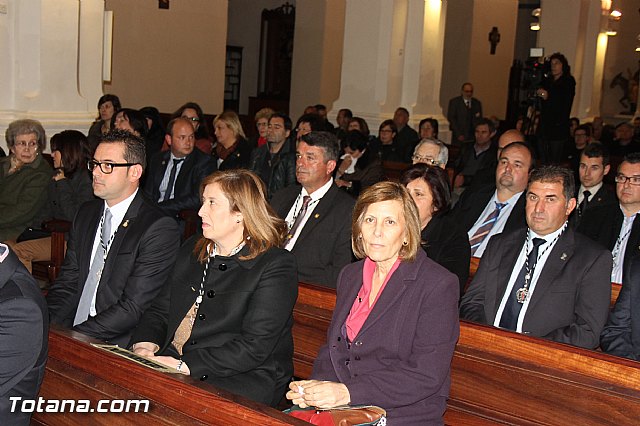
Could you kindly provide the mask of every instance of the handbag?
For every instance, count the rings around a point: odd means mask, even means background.
[[[344,406],[327,409],[317,409],[313,407],[302,408],[295,406],[283,412],[317,426],[364,426],[369,425],[386,426],[386,411],[381,407],[369,405],[356,405],[354,406]]]

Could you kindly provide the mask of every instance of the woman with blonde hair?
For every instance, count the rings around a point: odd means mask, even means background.
[[[287,232],[286,223],[278,217],[267,203],[263,184],[257,176],[248,170],[217,171],[204,179],[201,186],[202,206],[199,211],[202,222],[203,236],[194,236],[181,247],[173,270],[162,292],[143,316],[131,340],[135,354],[146,356],[192,377],[210,381],[214,385],[265,404],[276,405],[283,396],[293,371],[292,312],[297,296],[297,269],[294,255],[280,248]]]
[[[247,140],[238,116],[234,111],[226,111],[214,118],[214,125],[216,140],[212,155],[216,161],[218,170],[226,170],[249,167],[251,148]]]

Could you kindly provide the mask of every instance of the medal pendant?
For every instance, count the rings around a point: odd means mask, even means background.
[[[530,273],[528,272],[527,272],[524,278],[525,278],[525,279],[528,283],[531,277]]]
[[[521,288],[517,290],[516,295],[517,302],[522,304],[523,303],[524,303],[527,297],[528,293],[528,289],[526,288]]]
[[[196,299],[196,303],[199,305],[202,301],[202,297],[203,296],[199,295],[198,296]]]

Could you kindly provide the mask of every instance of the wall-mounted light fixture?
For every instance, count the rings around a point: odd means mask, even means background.
[[[540,21],[541,9],[537,8],[532,11],[531,15],[533,19],[530,23],[530,30],[533,31],[539,31],[541,27],[540,26]]]

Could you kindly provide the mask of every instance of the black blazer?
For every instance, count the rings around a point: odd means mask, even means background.
[[[474,138],[474,126],[477,121],[483,117],[482,112],[482,106],[480,101],[475,98],[471,98],[471,108],[467,108],[461,95],[450,99],[447,112],[447,118],[450,124],[452,132],[452,143],[457,144],[461,143],[456,139],[461,135],[465,137],[465,141],[472,141]]]
[[[449,217],[445,215],[436,215],[431,219],[427,225],[422,231],[421,236],[423,248],[427,254],[427,256],[457,276],[460,286],[460,295],[462,295],[469,276],[470,256],[471,258],[469,239],[467,233],[463,230]]]
[[[198,149],[194,149],[185,159],[176,178],[174,188],[174,198],[166,201],[158,202],[160,195],[160,185],[170,161],[170,151],[161,152],[155,155],[151,160],[147,169],[147,178],[145,183],[144,192],[150,200],[156,202],[160,208],[167,214],[171,216],[176,216],[183,209],[198,210],[200,206],[200,196],[199,192],[201,183],[204,178],[216,170],[216,164],[211,157],[206,155]]]
[[[37,398],[38,392],[43,379],[48,350],[48,315],[46,303],[34,279],[20,262],[14,253],[10,252],[7,258],[0,263],[0,425],[29,425],[30,413],[10,412],[13,402],[8,398],[17,397],[33,400]],[[19,401],[16,407],[20,407]]]
[[[610,254],[614,248],[622,226],[624,218],[623,214],[618,203],[589,209],[580,222],[577,231],[587,236],[609,250]],[[634,220],[626,247],[623,263],[623,282],[625,282],[625,275],[628,271],[627,266],[634,257],[640,254],[640,220],[637,216]]]
[[[601,335],[600,342],[602,350],[610,354],[624,357],[636,360],[640,360],[640,258],[636,257],[630,263],[627,268],[625,280],[613,310],[610,314],[606,325]]]
[[[338,275],[341,269],[352,261],[353,257],[351,246],[351,217],[355,201],[352,197],[333,184],[329,191],[318,203],[309,219],[301,231],[297,240],[291,252],[297,257],[299,281],[323,285],[327,287],[335,288]],[[298,185],[293,185],[276,193],[270,203],[280,217],[285,218],[301,192],[302,187]]]
[[[174,263],[180,240],[177,223],[161,211],[138,191],[115,235],[106,260],[96,295],[96,307],[97,315],[78,325],[74,329],[90,336],[124,346],[128,343],[132,332],[144,312],[159,292]],[[47,297],[51,322],[71,328],[90,267],[93,243],[104,207],[103,199],[84,203],[73,222],[64,262],[59,276],[49,291]]]
[[[576,229],[580,224],[580,223],[585,216],[589,216],[594,209],[605,206],[617,206],[618,202],[616,194],[604,184],[593,196],[585,208],[583,212],[579,212],[577,206],[573,211],[570,218],[570,222]],[[587,219],[589,224],[593,223],[592,219]],[[578,199],[578,193],[576,192],[575,198]]]
[[[569,226],[561,236],[550,253],[538,280],[527,310],[522,327],[523,333],[581,347],[592,349],[598,347],[600,334],[605,324],[609,309],[611,292],[610,277],[612,265],[611,254],[587,238],[574,232]],[[483,256],[476,274],[461,302],[461,318],[492,325],[519,254],[525,241],[527,231],[523,229],[510,233],[505,233],[492,237]]]
[[[210,261],[204,290],[205,294],[189,340],[184,346],[182,358],[189,368],[192,377],[210,381],[215,385],[265,404],[276,405],[283,396],[293,373],[292,311],[297,297],[297,280],[295,257],[285,250],[273,248],[251,260],[239,259],[249,253],[246,247],[236,255],[229,257],[217,256]],[[205,266],[198,262],[193,252],[197,237],[192,237],[181,248],[174,268],[163,290],[143,317],[130,343],[147,341],[160,345],[159,354],[180,357],[171,344],[178,326],[195,302]]]
[[[477,189],[476,191],[465,190],[453,209],[450,214],[456,223],[467,232],[471,229],[478,219],[493,196],[496,190],[495,183]],[[524,191],[514,206],[503,230],[505,233],[522,228],[527,226],[525,209],[526,199]]]
[[[215,150],[215,146],[212,152],[212,156],[217,170],[228,170],[241,168],[248,169],[250,165],[251,147],[249,143],[246,139],[240,138],[236,147],[236,150],[229,155],[218,167],[217,162],[219,158]]]

